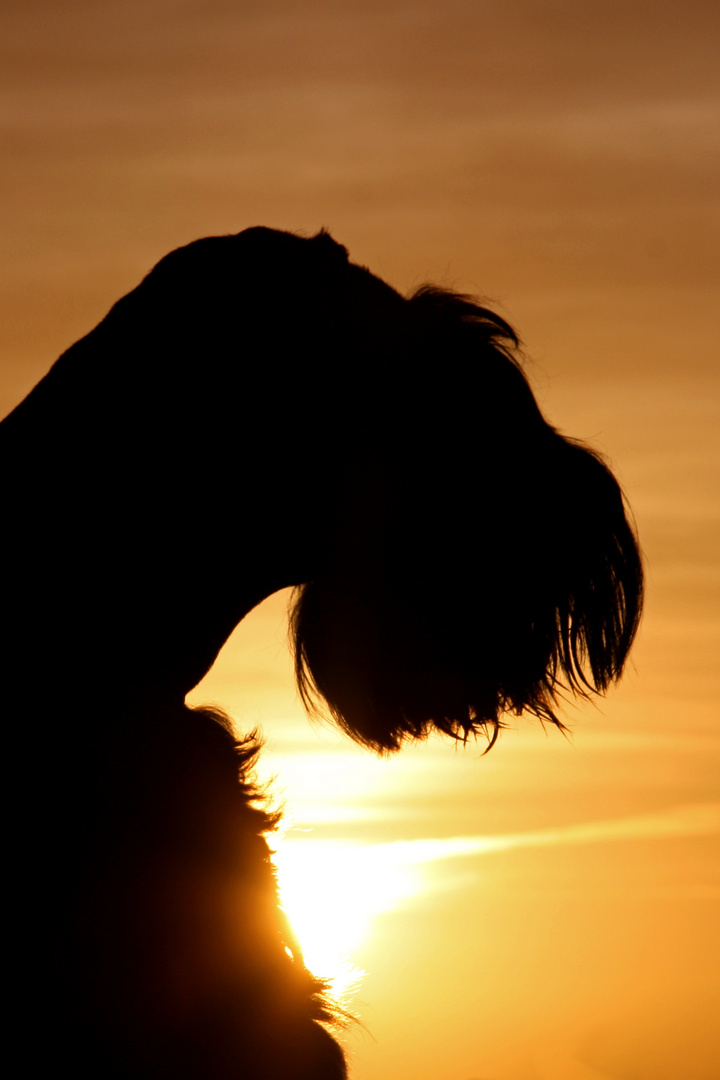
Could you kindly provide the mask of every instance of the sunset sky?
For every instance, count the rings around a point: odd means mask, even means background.
[[[380,761],[323,727],[309,725],[296,699],[285,642],[285,595],[274,596],[245,620],[192,700],[224,705],[242,730],[261,724],[267,740],[263,769],[288,814],[277,857],[288,905],[311,961],[333,973],[343,959],[359,984],[348,1000],[362,1024],[345,1036],[353,1080],[719,1080],[720,1066],[720,382],[718,188],[720,156],[720,8],[715,1],[453,0],[425,3],[366,0],[122,0],[4,0],[0,17],[3,157],[0,208],[4,255],[0,268],[1,415],[21,400],[61,351],[93,326],[168,250],[202,236],[262,224],[312,233],[326,225],[358,261],[403,291],[428,279],[482,295],[520,330],[536,395],[551,422],[598,447],[613,464],[632,504],[648,566],[648,610],[624,684],[601,703],[567,708],[570,738],[514,718],[490,755],[433,741]],[[199,498],[189,512],[223,517]]]

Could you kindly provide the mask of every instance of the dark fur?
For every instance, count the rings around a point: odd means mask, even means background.
[[[21,945],[13,979],[22,1028],[43,1034],[23,1041],[26,1074],[121,1080],[340,1080],[345,1071],[339,1046],[320,1024],[337,1019],[321,982],[307,971],[279,908],[266,837],[274,824],[248,779],[256,743],[235,743],[222,716],[183,705],[236,624],[259,601],[285,585],[300,589],[292,619],[299,686],[308,705],[320,704],[355,739],[382,751],[436,728],[462,739],[486,726],[493,735],[505,711],[528,711],[555,723],[558,694],[604,688],[621,673],[640,614],[643,573],[616,480],[595,454],[556,433],[543,419],[514,356],[515,335],[503,320],[466,298],[427,288],[407,300],[359,266],[326,233],[310,239],[254,228],[234,237],[208,238],[172,253],[88,335],[66,353],[0,428],[0,450],[5,467],[3,682],[11,765],[22,810],[17,849],[15,940]]]
[[[339,545],[326,572],[300,588],[293,618],[297,678],[307,706],[317,701],[350,736],[380,751],[397,749],[405,738],[423,738],[435,728],[462,740],[486,727],[494,741],[504,712],[527,712],[558,725],[557,704],[564,692],[605,691],[621,672],[637,628],[642,602],[642,566],[618,483],[600,458],[588,448],[561,435],[544,420],[512,350],[519,343],[506,322],[467,297],[425,286],[404,303],[405,343],[378,369],[363,370],[358,409],[371,436],[354,466],[356,478]]]

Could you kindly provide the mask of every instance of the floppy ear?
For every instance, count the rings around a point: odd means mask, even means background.
[[[378,411],[376,433],[335,560],[325,573],[299,590],[292,620],[298,686],[311,711],[327,712],[353,738],[380,751],[395,750],[405,738],[424,738],[434,729],[462,739],[485,728],[494,740],[504,712],[528,712],[558,725],[557,704],[566,689],[575,693],[602,692],[621,673],[639,621],[643,581],[640,557],[618,483],[594,452],[557,434],[543,419],[524,376],[507,351],[511,332],[500,319],[460,297],[453,322],[453,298],[442,294],[434,324],[428,294],[423,295],[422,337],[413,335],[402,374],[389,372]]]

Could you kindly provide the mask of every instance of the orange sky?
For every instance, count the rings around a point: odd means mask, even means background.
[[[572,741],[521,722],[487,758],[433,743],[380,763],[305,723],[293,695],[280,626],[283,597],[272,600],[243,624],[200,693],[227,706],[242,726],[261,721],[268,737],[266,761],[294,821],[287,843],[362,843],[369,859],[406,861],[416,890],[374,912],[351,960],[367,972],[355,1004],[371,1035],[348,1036],[356,1080],[718,1080],[720,1051],[710,1032],[720,1008],[719,848],[720,682],[720,370],[717,309],[718,51],[720,12],[715,2],[446,0],[442,3],[150,0],[105,4],[83,0],[4,0],[0,22],[3,156],[0,208],[4,255],[0,269],[1,411],[12,408],[66,345],[91,327],[167,250],[202,235],[260,224],[312,231],[325,224],[358,260],[403,290],[428,278],[489,296],[521,331],[533,380],[549,419],[608,453],[635,509],[649,568],[648,609],[631,673],[604,705],[571,711]],[[460,846],[420,846],[462,837]]]

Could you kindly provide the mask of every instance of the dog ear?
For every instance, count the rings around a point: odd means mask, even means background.
[[[565,692],[602,692],[620,676],[639,622],[644,578],[637,544],[615,477],[592,451],[560,435],[543,419],[528,384],[510,350],[517,339],[505,322],[464,298],[426,289],[420,296],[418,320],[384,382],[372,424],[373,445],[361,456],[341,543],[327,572],[298,591],[291,622],[299,693],[312,712],[327,712],[351,737],[382,752],[397,749],[405,738],[424,738],[434,729],[462,739],[485,729],[494,741],[505,712],[527,712],[561,726],[556,707]]]

